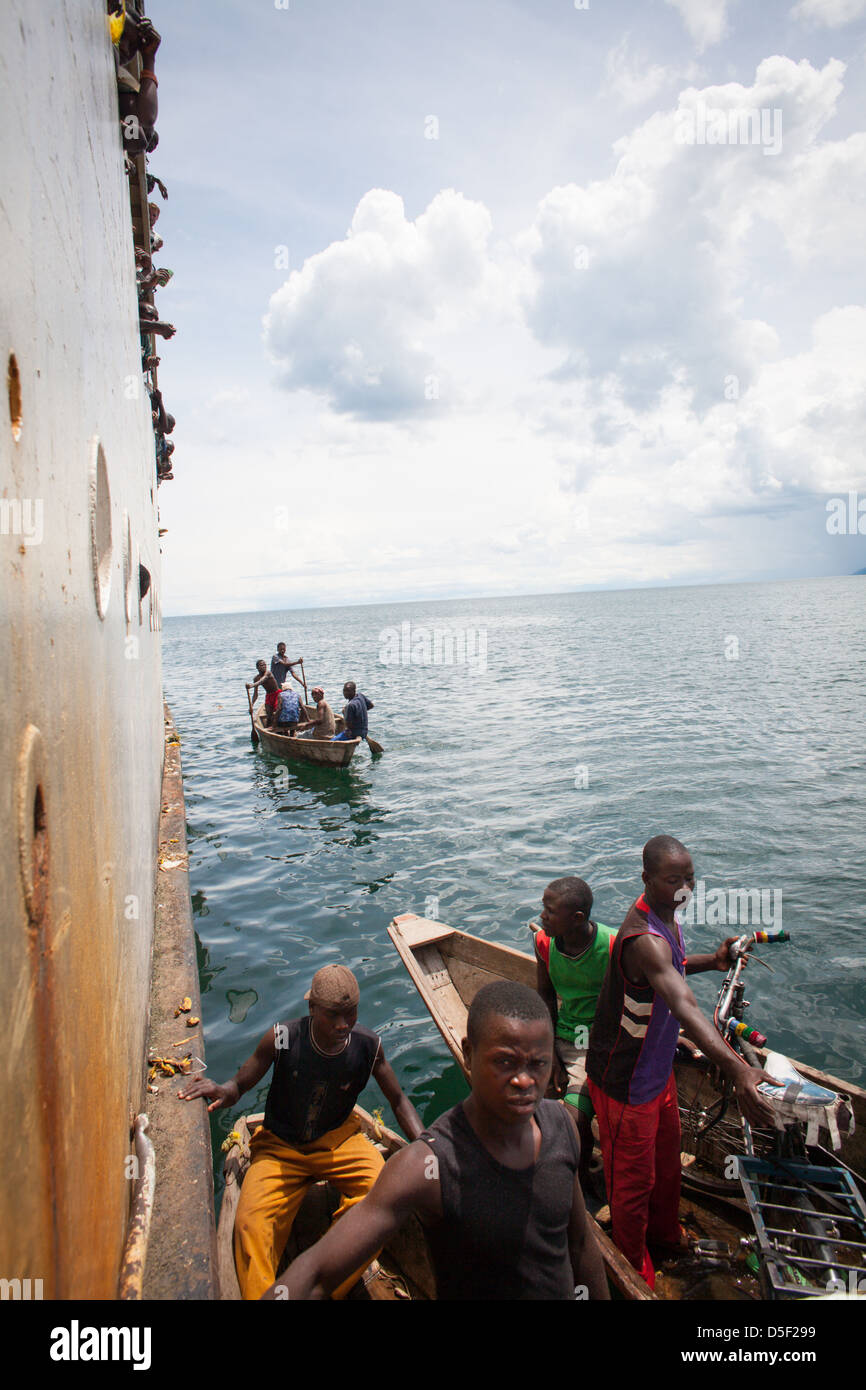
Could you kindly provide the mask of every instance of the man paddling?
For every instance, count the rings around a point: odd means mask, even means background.
[[[277,680],[280,686],[285,685],[286,677],[289,672],[302,685],[300,678],[295,674],[294,667],[302,664],[302,658],[291,661],[287,658],[285,642],[278,642],[276,653],[271,659],[270,670]]]
[[[711,954],[687,957],[675,909],[686,903],[695,886],[691,855],[677,839],[664,835],[651,838],[642,851],[644,892],[630,909],[613,943],[610,963],[598,1000],[587,1059],[588,1086],[597,1117],[615,1242],[652,1289],[656,1275],[646,1244],[677,1252],[684,1244],[678,1216],[681,1172],[679,1115],[673,1066],[680,1026],[734,1085],[741,1111],[753,1125],[773,1125],[773,1112],[756,1087],[773,1079],[744,1063],[706,1020],[683,976],[696,972],[728,969],[730,937]]]
[[[253,683],[246,683],[246,689],[254,691],[251,703],[255,707],[259,692],[259,686],[265,690],[265,709],[264,722],[269,727],[274,722],[279,703],[280,685],[274,675],[268,671],[266,663],[263,658],[255,663],[258,674]]]
[[[275,1025],[261,1039],[255,1051],[230,1081],[222,1085],[200,1078],[178,1093],[183,1100],[205,1098],[211,1111],[236,1105],[241,1094],[257,1085],[271,1065],[274,1069],[266,1103],[264,1127],[251,1138],[251,1162],[241,1191],[234,1232],[235,1265],[243,1298],[258,1299],[273,1281],[296,1215],[309,1184],[327,1178],[342,1196],[334,1219],[340,1218],[372,1188],[384,1160],[365,1136],[353,1111],[356,1100],[371,1078],[376,1081],[408,1139],[416,1139],[424,1127],[413,1105],[404,1094],[375,1033],[357,1024],[359,989],[355,976],[345,966],[332,964],[316,972],[307,995],[310,1016]],[[369,1263],[367,1259],[347,1270],[332,1296],[343,1297]]]
[[[579,1147],[574,1127],[563,1106],[543,1099],[553,1062],[553,1029],[547,1008],[533,989],[500,980],[479,989],[470,1007],[463,1049],[471,1075],[471,1097],[442,1116],[412,1144],[388,1161],[369,1195],[313,1247],[300,1256],[265,1295],[268,1299],[322,1298],[374,1255],[414,1210],[424,1224],[436,1275],[438,1298],[468,1300],[609,1298],[602,1260],[588,1226],[578,1177]]]
[[[357,738],[367,739],[368,723],[367,711],[374,707],[373,702],[364,695],[358,693],[355,682],[349,681],[344,684],[343,691],[344,698],[348,701],[343,711],[345,726],[343,731],[331,741],[345,741]]]

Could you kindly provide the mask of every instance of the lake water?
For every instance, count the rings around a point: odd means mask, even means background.
[[[167,619],[164,630],[164,689],[182,738],[190,859],[209,1076],[227,1081],[273,1022],[307,1012],[303,997],[318,967],[337,960],[353,968],[361,983],[361,1021],[381,1034],[387,1056],[424,1119],[429,1121],[466,1094],[464,1083],[390,944],[386,926],[399,912],[414,911],[528,951],[527,922],[539,912],[542,889],[554,877],[577,873],[591,884],[597,919],[616,927],[641,888],[641,847],[651,835],[670,832],[689,846],[703,890],[704,920],[685,927],[688,949],[699,952],[750,926],[739,890],[763,892],[764,917],[792,932],[792,943],[763,949],[775,973],[751,967],[751,1021],[780,1050],[848,1080],[866,1084],[866,936],[863,863],[866,856],[865,578],[847,577],[782,583],[606,592]],[[245,689],[258,657],[270,658],[279,639],[304,660],[309,687],[319,682],[339,710],[343,680],[353,679],[374,702],[369,731],[386,749],[376,760],[363,745],[347,770],[287,765],[252,747]],[[268,1078],[237,1107],[213,1116],[215,1141],[227,1134],[237,1114],[263,1107]],[[711,1005],[722,976],[689,977],[704,1008]],[[394,1120],[374,1085],[361,1100]]]

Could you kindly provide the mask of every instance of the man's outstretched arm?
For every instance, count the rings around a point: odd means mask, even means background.
[[[254,1054],[243,1063],[234,1077],[228,1082],[221,1085],[209,1079],[199,1079],[192,1082],[183,1090],[178,1093],[179,1098],[186,1100],[203,1098],[209,1101],[208,1110],[212,1111],[221,1108],[229,1108],[236,1104],[242,1094],[250,1089],[260,1081],[274,1061],[276,1051],[275,1032],[272,1028],[261,1038]]]
[[[693,993],[673,965],[669,947],[657,938],[646,935],[634,938],[629,944],[628,971],[633,976],[636,968],[641,971],[650,985],[664,1000],[686,1033],[735,1085],[743,1114],[752,1124],[765,1127],[774,1124],[773,1109],[756,1088],[762,1081],[777,1085],[772,1077],[740,1060],[735,1052],[724,1043],[715,1029],[702,1013]]]
[[[713,953],[691,955],[687,958],[686,967],[686,975],[711,970],[727,971],[731,963],[729,949],[736,941],[737,937],[730,937],[725,939]]]
[[[441,1199],[434,1155],[425,1143],[414,1143],[388,1160],[370,1192],[331,1227],[324,1237],[293,1261],[288,1270],[262,1296],[263,1300],[320,1300],[326,1298],[357,1269],[364,1267],[413,1210],[428,1216],[441,1216]]]
[[[417,1139],[423,1131],[424,1125],[413,1104],[403,1092],[395,1073],[386,1060],[381,1047],[373,1068],[372,1075],[392,1109],[399,1125],[410,1141]]]

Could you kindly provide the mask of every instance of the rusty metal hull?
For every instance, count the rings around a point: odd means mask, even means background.
[[[142,383],[129,200],[120,147],[114,67],[103,0],[67,0],[47,7],[9,0],[0,8],[0,125],[4,174],[0,197],[0,348],[10,402],[0,430],[0,636],[4,654],[0,706],[3,775],[0,779],[0,952],[0,1094],[3,1098],[0,1153],[0,1277],[41,1280],[44,1298],[114,1298],[130,1203],[130,1122],[141,1107],[163,744],[160,639],[160,570],[153,436],[148,402]],[[151,571],[150,591],[140,599],[139,563]]]

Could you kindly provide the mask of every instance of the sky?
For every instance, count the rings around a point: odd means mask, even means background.
[[[149,164],[168,186],[157,262],[175,271],[157,303],[178,333],[159,348],[165,407],[176,416],[174,480],[159,487],[166,615],[843,574],[866,566],[866,80],[866,0],[471,0],[149,0],[148,12],[163,38],[157,61],[160,143]]]

